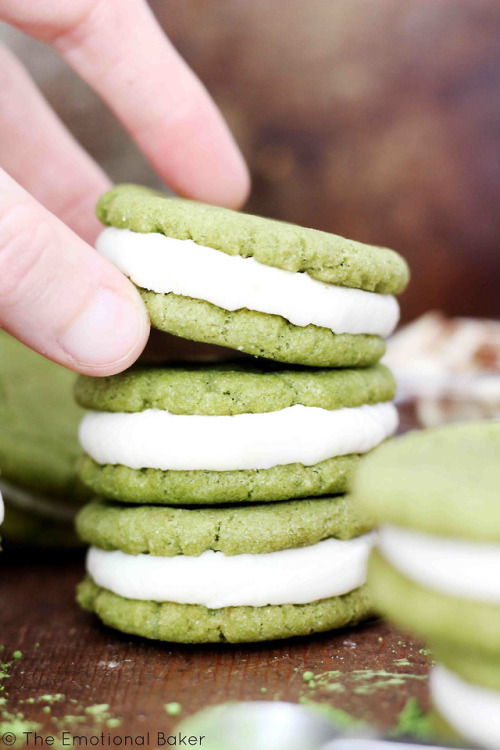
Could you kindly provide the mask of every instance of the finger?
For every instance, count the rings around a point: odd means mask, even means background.
[[[86,153],[70,134],[44,99],[21,65],[5,48],[0,45],[0,90],[2,94],[2,105],[0,111],[0,165],[33,196],[48,209],[61,219],[86,241],[93,243],[101,226],[95,216],[95,205],[99,195],[108,189],[110,182],[104,173]]]
[[[91,375],[105,375],[119,372],[132,364],[144,348],[149,330],[147,313],[137,291],[126,278],[66,226],[38,203],[6,173],[0,170],[0,325],[34,349],[69,368]]]
[[[53,44],[82,77],[102,96],[131,134],[163,179],[180,195],[231,207],[239,207],[248,196],[249,182],[246,166],[218,110],[198,79],[183,61],[167,39],[143,0],[81,0],[77,3],[66,3],[56,0],[38,7],[36,3],[23,10],[18,0],[0,0],[0,13],[24,29]]]

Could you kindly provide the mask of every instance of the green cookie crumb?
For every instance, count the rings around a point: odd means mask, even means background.
[[[84,709],[85,713],[90,715],[97,716],[104,714],[109,710],[109,704],[104,703],[102,704],[97,704],[88,707]]]
[[[57,693],[55,694],[47,694],[40,696],[37,700],[40,702],[44,702],[51,705],[62,701],[65,699],[65,695],[61,693]],[[27,703],[30,700],[28,699]],[[32,701],[33,703],[33,698]]]
[[[165,704],[164,708],[168,716],[176,716],[180,715],[182,711],[182,707],[180,703],[176,702],[172,702]]]

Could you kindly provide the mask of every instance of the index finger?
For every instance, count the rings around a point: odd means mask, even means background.
[[[0,11],[5,6],[7,19],[34,35],[52,44],[78,73],[99,93],[124,125],[159,174],[179,195],[234,208],[239,207],[246,199],[249,188],[248,172],[244,161],[221,115],[205,88],[172,46],[143,0],[79,0],[71,5],[71,15],[54,13],[60,2],[52,0],[53,8],[32,11],[17,0],[1,0]]]

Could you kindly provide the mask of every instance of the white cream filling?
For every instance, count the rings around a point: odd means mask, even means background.
[[[368,534],[346,541],[328,539],[306,547],[261,554],[244,554],[229,556],[217,551],[207,550],[197,557],[183,555],[168,557],[140,554],[135,556],[119,551],[106,551],[91,546],[87,558],[87,570],[97,584],[119,595],[130,599],[203,605],[214,609],[230,606],[262,606],[288,604],[302,604],[345,594],[361,586],[366,580],[367,558],[373,542],[373,534]]]
[[[433,702],[444,719],[462,735],[465,739],[490,750],[500,750],[500,692],[473,685],[463,680],[457,675],[440,665],[431,670],[430,685]]]
[[[163,410],[151,409],[135,413],[88,412],[80,423],[79,437],[82,448],[99,464],[121,464],[133,469],[150,468],[165,470],[206,470],[223,471],[251,469],[264,469],[297,462],[309,466],[332,457],[356,453],[364,453],[376,446],[395,431],[398,421],[397,409],[390,403],[379,404],[333,410],[297,405],[273,412],[225,416],[175,415]]]
[[[199,245],[193,241],[170,238],[158,233],[138,233],[109,226],[99,236],[96,245],[98,251],[140,287],[159,293],[172,293],[209,302],[226,310],[247,309],[281,316],[296,326],[314,325],[328,328],[338,334],[375,334],[385,337],[393,332],[399,320],[399,307],[395,297],[326,283],[313,279],[306,273],[297,273],[265,265],[252,258],[228,255],[212,248]]]
[[[471,600],[500,604],[500,544],[466,541],[440,537],[399,527],[385,526],[379,530],[379,539],[378,544],[385,558],[398,570],[416,583],[448,595]]]
[[[0,492],[0,524],[2,524],[4,519],[4,504],[1,491]]]

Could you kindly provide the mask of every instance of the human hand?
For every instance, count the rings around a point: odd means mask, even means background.
[[[122,371],[136,360],[148,339],[149,323],[144,306],[134,286],[90,246],[100,228],[93,212],[97,197],[110,186],[108,178],[60,122],[20,64],[5,48],[0,48],[0,88],[3,100],[0,110],[0,326],[42,354],[74,370],[93,375],[106,375]],[[42,4],[23,0],[0,0],[0,19],[53,46],[87,83],[104,99],[166,183],[180,195],[235,208],[243,203],[250,187],[246,166],[221,116],[203,86],[169,43],[143,0],[45,0]]]

